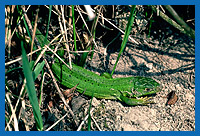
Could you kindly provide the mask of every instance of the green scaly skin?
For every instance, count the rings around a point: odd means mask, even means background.
[[[135,105],[145,105],[149,103],[153,103],[150,101],[150,97],[143,98],[139,98],[139,97],[143,97],[154,94],[159,91],[160,91],[159,87],[159,83],[150,78],[144,77],[133,77],[115,78],[109,79],[105,78],[85,69],[74,64],[71,66],[73,66],[72,70],[71,70],[64,65],[64,64],[57,61],[52,65],[52,69],[54,73],[56,76],[57,80],[59,80],[61,84],[69,88],[71,88],[78,84],[77,89],[78,92],[83,93],[88,96],[92,96],[92,93],[95,98],[106,99],[111,99],[118,100],[132,106]]]
[[[63,64],[58,61],[56,61],[52,66],[53,71],[56,76],[57,80],[59,80],[61,84],[69,88],[71,88],[78,84],[77,89],[78,92],[83,93],[88,96],[92,96],[92,93],[95,98],[106,99],[111,99],[118,100],[127,104],[128,105],[132,106],[137,105],[145,105],[149,103],[152,103],[152,101],[149,101],[151,97],[144,97],[149,95],[154,94],[159,91],[160,91],[159,87],[159,83],[150,78],[144,77],[132,77],[118,78],[114,78],[108,79],[104,77],[98,75],[81,67],[74,65],[72,70],[70,70]],[[44,37],[41,32],[37,29],[36,36],[40,44],[42,45],[44,41]],[[49,44],[49,42],[47,39],[45,45]]]

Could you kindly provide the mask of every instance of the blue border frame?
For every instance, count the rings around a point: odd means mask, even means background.
[[[95,5],[127,5],[131,4],[140,5],[195,5],[195,29],[196,36],[195,45],[195,69],[197,69],[195,72],[195,86],[196,84],[195,93],[196,97],[195,101],[196,105],[195,109],[195,113],[197,116],[195,118],[195,131],[182,131],[174,132],[170,131],[168,132],[164,131],[160,132],[125,132],[117,131],[119,132],[77,132],[71,131],[63,132],[65,131],[57,132],[22,132],[23,131],[17,132],[9,132],[5,131],[5,112],[3,112],[5,108],[5,91],[4,93],[5,85],[4,81],[5,71],[5,61],[1,61],[0,70],[2,77],[3,78],[0,78],[1,87],[0,96],[0,101],[2,104],[0,105],[0,109],[2,109],[0,113],[0,125],[1,135],[14,136],[18,135],[22,136],[31,135],[37,136],[50,135],[60,135],[58,136],[65,135],[80,135],[84,136],[105,135],[111,135],[120,136],[122,135],[127,136],[134,135],[139,136],[144,135],[144,136],[148,135],[152,135],[152,136],[156,135],[169,136],[185,135],[189,136],[189,135],[193,136],[198,134],[200,133],[199,128],[199,124],[198,124],[200,120],[198,115],[200,115],[199,112],[200,101],[199,96],[199,91],[200,84],[198,84],[200,72],[198,71],[200,63],[199,57],[200,57],[199,53],[200,49],[200,28],[199,30],[200,24],[200,4],[199,0],[161,0],[163,1],[153,0],[149,1],[145,0],[115,0],[117,1],[109,0],[95,0],[97,1],[91,0],[70,0],[72,1],[66,0],[53,0],[18,0],[1,0],[0,3],[0,14],[1,22],[0,29],[4,31],[1,34],[1,39],[0,37],[1,42],[0,43],[5,43],[5,38],[4,40],[5,32],[5,5],[56,5],[62,5],[60,4],[67,5],[88,5],[86,4]],[[0,58],[4,58],[3,60],[5,59],[5,45],[2,45],[1,53],[0,54]]]

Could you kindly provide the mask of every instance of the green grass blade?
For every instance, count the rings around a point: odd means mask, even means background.
[[[42,131],[43,129],[43,124],[42,117],[40,112],[39,105],[36,93],[34,81],[32,74],[32,73],[31,69],[29,65],[28,58],[27,58],[25,50],[23,46],[23,41],[21,41],[22,55],[22,62],[23,62],[22,64],[24,75],[26,79],[26,86],[30,102],[32,106],[33,110],[33,114],[36,122],[36,126],[38,130]]]
[[[46,61],[42,61],[42,62],[37,64],[35,68],[33,73],[33,77],[34,81],[35,81],[39,74],[43,69],[45,62]],[[42,88],[40,88],[39,102],[39,105],[41,105],[42,101],[42,95],[41,90]],[[42,77],[43,75],[43,71],[41,75]],[[42,81],[41,83],[41,87],[42,87]]]
[[[94,96],[94,92],[93,90],[92,96],[89,107],[88,114],[89,114],[88,119],[88,131],[91,131],[91,116],[90,112],[91,110],[93,97]]]
[[[75,20],[74,9],[74,5],[72,5],[72,17],[73,27],[73,31],[74,45],[74,50],[77,51],[77,47],[76,36],[76,31]],[[76,64],[78,64],[78,54],[76,53],[74,53],[75,57]]]
[[[32,37],[28,27],[28,25],[26,21],[24,16],[23,15],[23,19],[26,30],[28,35],[30,39],[30,44],[32,41]]]
[[[49,8],[49,13],[48,20],[47,29],[44,41],[45,44],[47,41],[47,40],[49,29],[50,21],[51,17],[52,5],[50,5]],[[43,46],[42,45],[42,47],[43,47]]]
[[[126,46],[126,44],[128,40],[129,35],[131,30],[131,27],[133,23],[135,16],[135,12],[136,14],[135,9],[136,6],[132,6],[130,15],[127,26],[125,32],[125,34],[122,42],[120,51],[118,55],[117,60],[112,71],[111,76],[112,76],[114,72],[120,57]]]
[[[41,46],[42,48],[44,44],[46,45],[50,44],[49,43],[48,39],[45,40],[45,36],[38,30],[40,29],[36,29],[36,34],[35,34],[37,39]]]
[[[74,5],[72,5],[72,14],[73,26],[73,30],[74,44],[74,50],[77,51],[76,40],[76,35],[75,22],[74,9]]]
[[[35,80],[43,68],[45,63],[45,61],[42,62],[37,64],[34,70],[33,74],[34,82]]]
[[[89,53],[90,52],[84,52],[81,57],[80,61],[78,65],[82,67],[86,66],[85,65],[86,60]],[[91,50],[90,49],[90,47],[88,47],[87,51]]]

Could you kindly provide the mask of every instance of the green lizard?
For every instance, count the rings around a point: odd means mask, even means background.
[[[157,82],[150,78],[144,77],[131,77],[117,78],[113,78],[109,79],[98,75],[74,64],[72,70],[66,67],[63,63],[56,59],[55,63],[52,66],[53,73],[55,74],[58,81],[63,85],[69,88],[71,88],[78,84],[77,89],[77,91],[84,94],[84,95],[91,96],[102,99],[111,99],[118,100],[127,104],[128,105],[145,105],[149,103],[153,103],[150,99],[152,98],[148,96],[154,94],[159,91],[160,91],[159,86],[161,86]],[[36,36],[39,42],[42,43],[42,39],[44,39],[44,37],[40,32],[38,29],[37,32]],[[46,44],[49,43],[48,39],[46,43]]]
[[[78,84],[77,88],[76,88],[78,92],[85,94],[83,95],[91,96],[93,95],[94,97],[102,99],[115,99],[125,103],[128,105],[145,105],[149,103],[153,103],[150,100],[151,97],[146,97],[149,95],[155,94],[156,92],[160,91],[159,87],[159,83],[150,78],[144,77],[131,77],[117,78],[113,78],[109,79],[98,75],[74,64],[72,70],[68,68],[62,63],[57,60],[56,60],[52,66],[53,73],[55,74],[58,81],[63,85],[69,88],[71,88]]]

